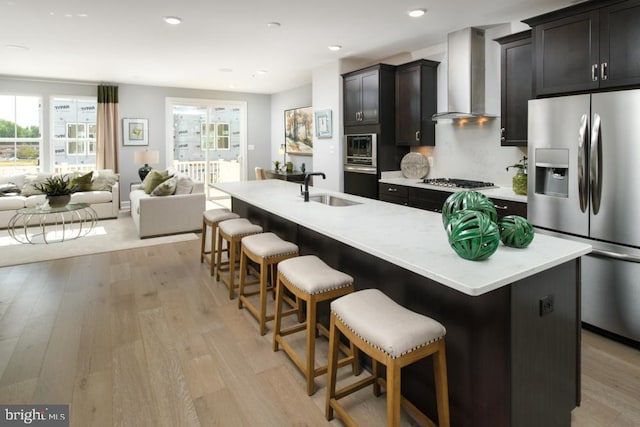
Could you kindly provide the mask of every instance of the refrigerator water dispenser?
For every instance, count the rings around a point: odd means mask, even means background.
[[[535,193],[551,196],[568,198],[568,185],[569,169],[568,164],[569,154],[569,150],[565,149],[535,149],[535,156],[536,177],[535,188]]]

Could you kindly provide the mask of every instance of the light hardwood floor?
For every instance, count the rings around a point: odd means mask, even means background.
[[[210,279],[207,266],[199,264],[199,240],[180,243],[10,267],[0,268],[0,403],[71,404],[71,426],[303,426],[342,425],[338,419],[329,423],[324,420],[324,376],[316,379],[318,389],[313,397],[306,396],[304,379],[284,354],[272,351],[271,334],[259,337],[257,322],[244,310],[237,310],[237,300],[229,301],[226,287]],[[572,413],[574,426],[640,426],[640,352],[584,331],[583,336],[583,404]],[[366,426],[384,425],[384,398],[375,399],[368,388],[348,397],[349,411]],[[344,367],[339,376],[349,382],[350,369]],[[326,354],[326,342],[320,341],[318,354]],[[402,425],[413,425],[406,415]]]

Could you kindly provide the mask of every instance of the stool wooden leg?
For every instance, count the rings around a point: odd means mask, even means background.
[[[380,378],[380,371],[378,362],[374,359],[372,359],[372,376],[374,377],[373,388],[373,392],[374,396],[379,397],[381,394],[381,387],[379,381],[376,379]]]
[[[350,350],[352,357],[353,355],[352,372],[354,376],[356,376],[360,375],[361,371],[361,366],[359,362],[359,354],[357,346],[355,346],[353,342],[350,341]]]
[[[279,275],[276,282],[276,296],[275,305],[274,320],[273,343],[273,350],[278,352],[279,348],[278,340],[277,338],[280,333],[281,327],[281,314],[283,301],[282,294],[284,292],[283,288],[284,286],[281,281]]]
[[[315,375],[315,354],[316,332],[316,316],[317,318],[316,307],[317,304],[311,295],[311,299],[307,301],[307,347],[306,373],[307,379],[307,392],[310,397],[314,393],[315,385],[314,381]]]
[[[336,327],[335,322],[335,317],[332,313],[330,317],[329,342],[328,367],[327,370],[327,392],[325,416],[328,421],[332,420],[334,416],[333,409],[330,401],[335,400],[336,391],[337,364],[339,353],[338,355],[339,341],[339,332]]]
[[[395,360],[388,358],[388,361],[386,365],[386,370],[387,416],[387,427],[400,426],[401,396],[401,369]]]
[[[260,335],[265,335],[266,331],[266,319],[267,315],[266,310],[266,303],[268,282],[269,268],[268,264],[262,260],[260,267],[260,284],[259,282],[260,290],[260,309],[259,313]]]
[[[220,276],[221,256],[221,252],[219,251],[216,255],[217,262],[216,263],[216,281],[220,281]],[[221,247],[222,243],[222,235],[218,232],[217,245],[219,247]]]
[[[214,261],[216,257],[217,253],[218,250],[215,243],[216,243],[216,239],[217,223],[211,225],[210,252],[210,262],[211,260],[210,267],[210,276],[214,276],[215,263]]]
[[[202,263],[204,260],[205,249],[207,224],[205,220],[203,219],[202,225],[201,246],[201,255],[200,262]],[[213,255],[212,257],[212,264],[213,262]]]
[[[247,257],[245,253],[241,249],[240,254],[239,277],[238,305],[238,308],[241,309],[243,308],[243,302],[244,290],[246,279],[246,273]],[[235,252],[235,246],[232,250],[232,252]],[[230,289],[234,289],[231,286]],[[230,269],[231,272],[231,266]]]
[[[440,349],[432,356],[433,360],[434,373],[436,393],[438,417],[438,423],[439,427],[449,427],[450,423],[448,392],[448,386],[446,362],[446,356],[444,340],[441,340]]]

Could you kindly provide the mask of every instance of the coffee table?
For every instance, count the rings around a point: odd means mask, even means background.
[[[97,214],[88,203],[71,203],[65,206],[57,208],[45,207],[20,208],[8,223],[8,233],[12,238],[21,243],[28,243],[32,244],[43,243],[47,244],[76,239],[87,235],[93,228],[97,220]]]

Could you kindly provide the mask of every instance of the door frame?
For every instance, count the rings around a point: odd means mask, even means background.
[[[211,108],[219,107],[232,108],[240,108],[240,114],[239,125],[240,129],[240,156],[239,160],[240,166],[240,181],[246,181],[248,177],[247,164],[248,149],[247,148],[247,133],[248,129],[247,118],[247,101],[197,98],[165,97],[165,151],[167,166],[172,165],[174,161],[173,148],[173,106],[178,105],[197,106]]]

